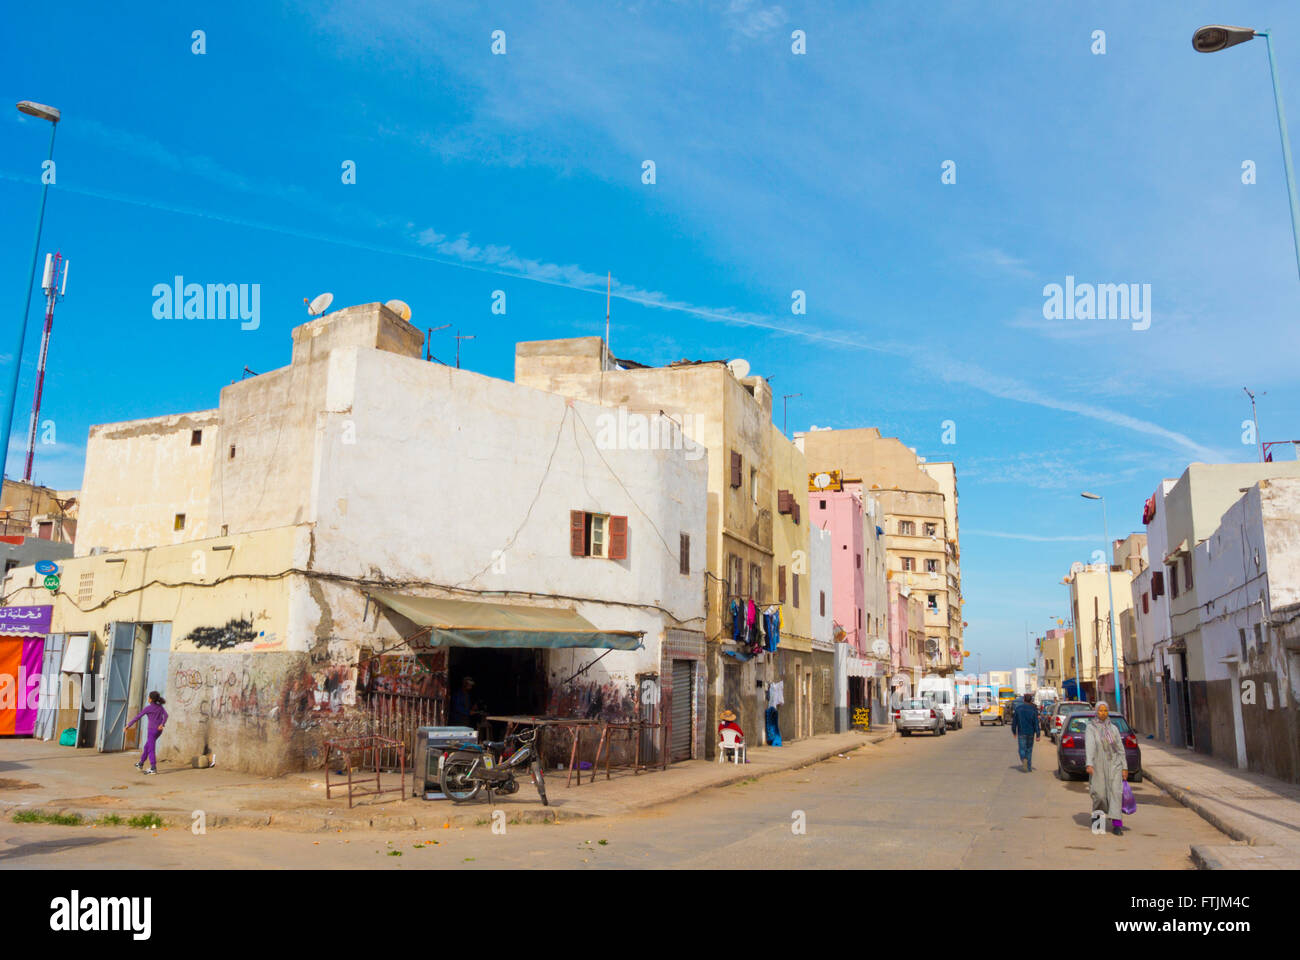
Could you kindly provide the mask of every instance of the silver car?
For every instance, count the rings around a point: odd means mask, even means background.
[[[908,736],[914,732],[927,731],[937,736],[943,735],[947,732],[943,713],[928,700],[918,698],[903,701],[896,713],[895,722],[896,728],[901,735]]]

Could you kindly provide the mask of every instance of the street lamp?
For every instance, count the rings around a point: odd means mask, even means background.
[[[18,383],[34,280],[39,255],[40,241],[49,183],[44,175],[41,199],[23,314],[17,332],[17,347],[12,356],[10,383],[3,400],[3,411],[0,415],[0,475],[3,474],[7,459],[13,413]],[[47,163],[52,162],[55,134],[61,113],[57,108],[30,101],[21,101],[15,105],[19,112],[51,122],[51,133]]]
[[[1223,25],[1208,25],[1200,28],[1195,32],[1192,40],[1194,49],[1202,53],[1214,53],[1261,36],[1265,38],[1270,67],[1290,203],[1290,208],[1298,274],[1300,274],[1300,201],[1297,196],[1289,139],[1270,31]]]
[[[1103,531],[1107,548],[1106,561],[1106,577],[1110,608],[1109,638],[1112,651],[1112,657],[1113,679],[1115,690],[1117,712],[1123,717],[1123,705],[1122,690],[1118,678],[1118,662],[1115,638],[1116,626],[1116,620],[1109,552],[1110,544],[1104,498],[1098,495],[1084,491],[1081,495],[1085,499],[1102,501],[1103,515]]]

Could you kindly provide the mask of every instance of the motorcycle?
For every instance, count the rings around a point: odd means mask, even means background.
[[[536,743],[537,728],[508,736],[502,741],[488,741],[483,743],[463,742],[442,755],[440,766],[439,779],[442,792],[457,804],[475,800],[484,789],[490,804],[492,792],[508,795],[516,793],[520,787],[515,775],[526,767],[544,805],[548,805],[541,757]],[[507,756],[505,752],[511,744],[518,744]]]

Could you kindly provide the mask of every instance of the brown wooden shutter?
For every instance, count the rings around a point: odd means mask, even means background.
[[[790,491],[786,490],[778,490],[778,512],[782,514],[791,514],[793,506],[793,498]]]
[[[690,574],[690,539],[689,535],[683,533],[679,535],[680,549],[679,572],[682,574]]]
[[[582,511],[571,511],[571,526],[570,530],[571,548],[571,556],[586,556],[586,539],[585,528],[586,514]]]
[[[778,566],[778,598],[781,603],[786,602],[786,566]]]
[[[613,559],[625,559],[627,555],[627,516],[609,516],[609,543],[608,558]]]
[[[731,481],[730,485],[733,489],[742,486],[742,458],[740,454],[733,450],[731,453]]]
[[[792,513],[794,522],[797,526],[800,522],[800,505],[797,503],[792,503]]]
[[[799,576],[796,572],[795,574],[792,574],[792,598],[793,606],[797,609],[800,605]]]
[[[1153,598],[1158,598],[1164,595],[1164,579],[1162,571],[1154,571],[1152,577],[1152,590],[1151,594]]]

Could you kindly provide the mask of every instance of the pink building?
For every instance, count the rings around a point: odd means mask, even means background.
[[[809,515],[813,524],[831,533],[832,601],[834,622],[841,628],[851,651],[861,655],[866,653],[864,619],[865,594],[863,567],[863,507],[861,498],[855,493],[843,491],[817,491],[809,494]]]

